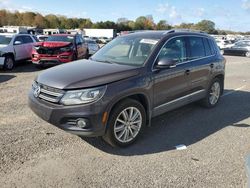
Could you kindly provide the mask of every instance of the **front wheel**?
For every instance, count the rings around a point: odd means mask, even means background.
[[[201,101],[203,105],[204,106],[208,108],[212,108],[212,107],[216,106],[220,99],[222,92],[222,84],[220,79],[216,78],[212,81],[212,82],[207,92],[207,94],[205,98]]]
[[[136,141],[136,140],[140,135],[146,123],[146,113],[144,108],[141,103],[135,100],[131,99],[127,99],[115,106],[115,107],[111,113],[110,116],[108,123],[108,129],[106,135],[102,138],[106,141],[113,146],[119,146],[124,147],[129,145]]]
[[[246,52],[245,55],[246,57],[250,57],[250,52]]]
[[[10,56],[9,55],[5,57],[4,65],[4,69],[8,70],[12,70],[14,68],[15,64],[14,59]]]

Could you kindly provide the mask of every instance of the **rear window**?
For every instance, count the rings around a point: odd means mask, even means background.
[[[216,54],[217,51],[219,51],[219,47],[217,45],[212,39],[208,39],[211,51],[212,51],[212,54]]]
[[[190,58],[193,59],[201,58],[206,56],[204,44],[203,46],[203,39],[200,37],[189,37],[190,46],[191,56]]]
[[[212,52],[207,38],[203,38],[203,41],[205,49],[206,56],[208,56],[212,55]]]
[[[50,41],[65,42],[72,42],[73,44],[74,38],[73,36],[60,36],[52,35],[51,37],[50,35],[46,41]]]

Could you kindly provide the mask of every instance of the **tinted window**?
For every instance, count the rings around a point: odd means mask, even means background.
[[[23,38],[23,42],[26,43],[33,43],[33,41],[30,36],[22,36]]]
[[[195,59],[204,57],[206,56],[205,49],[203,43],[203,39],[200,37],[189,37],[190,47],[191,55],[191,59]]]
[[[186,43],[185,38],[181,37],[180,38],[176,38],[172,39],[164,46],[160,52],[158,59],[165,58],[166,58],[177,61],[179,63],[180,63],[187,60],[186,45]]]
[[[204,45],[205,49],[206,56],[208,56],[212,55],[212,52],[209,45],[208,40],[209,39],[203,38]]]

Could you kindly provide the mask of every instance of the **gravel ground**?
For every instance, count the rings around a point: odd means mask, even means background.
[[[148,128],[137,143],[127,149],[112,148],[100,139],[96,138],[83,139],[60,130],[38,118],[27,106],[27,94],[30,88],[32,81],[40,71],[30,64],[19,65],[13,72],[0,72],[0,187],[135,187],[239,187],[245,187],[247,181],[246,177],[245,162],[246,155],[250,152],[250,128],[250,73],[250,59],[242,57],[235,57],[227,56],[227,63],[225,93],[219,105],[213,109],[205,109],[195,104],[191,104],[153,119],[152,126]],[[175,150],[174,146],[181,144],[187,145],[187,150]]]

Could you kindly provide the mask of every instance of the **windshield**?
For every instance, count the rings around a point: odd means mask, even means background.
[[[0,44],[7,45],[9,44],[13,36],[9,35],[0,35]]]
[[[46,41],[50,41],[65,42],[72,42],[73,44],[74,38],[73,36],[57,36],[53,35],[55,36],[49,36]]]
[[[109,43],[99,50],[96,54],[92,56],[92,59],[96,61],[123,64],[138,66],[142,65],[144,63],[151,53],[154,47],[157,43],[159,39],[143,38],[144,37],[132,36],[127,36],[125,37],[119,37]]]

